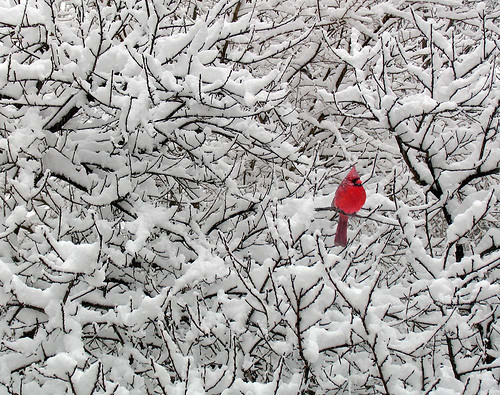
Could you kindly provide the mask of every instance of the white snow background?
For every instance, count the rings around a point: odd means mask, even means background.
[[[424,0],[407,1],[187,0],[94,0],[90,1],[0,0],[0,394],[354,394],[500,394],[500,233],[499,229],[500,117],[500,6],[495,2]],[[363,209],[349,220],[347,248],[333,245],[337,215],[330,207],[335,189],[355,163],[368,195]]]

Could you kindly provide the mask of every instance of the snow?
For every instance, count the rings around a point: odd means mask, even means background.
[[[48,77],[52,70],[52,64],[51,60],[47,59],[40,59],[33,62],[28,65],[19,64],[16,60],[12,61],[11,66],[10,72],[16,75],[21,75],[27,79],[34,79],[43,80]]]
[[[248,303],[244,300],[237,298],[230,298],[222,289],[218,291],[217,298],[221,304],[227,318],[234,322],[231,323],[231,329],[236,332],[243,333],[246,329],[246,320],[251,310],[251,308]]]
[[[14,228],[23,223],[28,215],[28,213],[25,207],[23,206],[19,206],[15,207],[11,214],[4,220],[4,224],[9,230]]]
[[[463,213],[456,215],[453,224],[450,225],[447,230],[447,238],[449,243],[454,242],[464,235],[464,231],[466,232],[473,228],[475,224],[485,213],[491,200],[492,195],[490,195],[490,199],[484,200],[478,200],[474,201],[470,207],[466,209]]]
[[[0,393],[224,394],[385,393],[429,393],[495,392],[500,374],[488,358],[497,358],[499,231],[498,221],[499,169],[497,61],[499,50],[494,5],[485,3],[469,8],[456,0],[433,1],[432,10],[420,2],[383,2],[372,7],[324,2],[268,1],[126,2],[20,2],[0,1],[0,341]],[[349,220],[349,248],[342,249],[333,244],[338,213],[329,209],[342,173],[356,162],[368,196],[363,209]],[[463,373],[459,381],[453,368]]]
[[[176,290],[183,288],[184,286],[191,285],[200,281],[212,281],[219,277],[223,277],[229,274],[230,270],[224,263],[222,258],[212,255],[211,252],[201,247],[198,252],[198,258],[191,263],[186,265],[185,273],[176,281]]]
[[[139,327],[149,320],[156,319],[162,315],[162,306],[166,298],[166,292],[152,298],[147,296],[145,296],[139,301],[136,309],[130,313],[129,306],[120,306],[116,309],[120,320],[126,325],[134,327]]]
[[[432,282],[429,287],[429,291],[432,298],[439,302],[443,304],[451,304],[455,295],[457,290],[453,282],[446,278],[441,278]]]
[[[73,372],[77,365],[77,361],[74,360],[71,356],[66,353],[59,353],[47,359],[47,369],[55,376],[61,379],[63,379]]]
[[[334,349],[334,348],[349,344],[349,324],[345,322],[343,323],[338,323],[333,327],[328,329],[315,327],[307,332],[307,340],[304,352],[305,357],[310,363],[314,363],[318,361],[320,354],[320,352],[330,348]]]
[[[77,371],[75,379],[75,389],[77,389],[77,393],[82,394],[89,394],[89,395],[93,392],[98,380],[100,372],[99,373],[100,364],[97,362],[95,362],[83,372]]]
[[[9,4],[5,4],[5,6],[0,7],[0,23],[11,27],[22,24],[23,17],[32,24],[41,24],[45,23],[45,18],[43,14],[37,8],[33,7],[29,7],[24,4],[13,5]]]
[[[63,271],[75,273],[83,273],[93,271],[98,265],[97,259],[99,254],[99,247],[98,243],[74,245],[74,243],[67,241],[57,241],[53,239],[50,242],[54,247],[58,257],[62,259],[54,265]]]

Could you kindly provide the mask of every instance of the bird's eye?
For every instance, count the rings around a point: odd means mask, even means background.
[[[352,179],[353,184],[358,186],[362,184],[360,178],[356,178]]]

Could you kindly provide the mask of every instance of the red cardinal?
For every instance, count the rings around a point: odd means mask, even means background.
[[[335,238],[335,245],[340,245],[344,247],[347,245],[347,237],[348,215],[355,213],[361,209],[365,202],[366,198],[366,193],[355,167],[354,165],[348,174],[339,186],[333,199],[332,206],[339,210],[340,216]]]

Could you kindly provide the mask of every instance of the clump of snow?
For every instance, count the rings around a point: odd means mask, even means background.
[[[68,354],[69,353],[61,352],[47,359],[47,370],[53,375],[59,378],[64,380],[73,373],[77,365],[77,361]]]
[[[201,281],[207,281],[211,282],[218,278],[219,278],[229,275],[229,270],[223,259],[221,257],[214,255],[208,250],[200,247],[198,251],[198,257],[191,263],[185,264],[185,273],[176,281],[175,290],[179,290],[186,286],[191,286]]]
[[[76,244],[72,242],[63,240],[57,241],[51,235],[47,235],[54,252],[48,254],[44,262],[54,270],[65,273],[86,274],[85,278],[88,283],[93,286],[98,287],[104,285],[105,275],[105,268],[102,263],[98,258],[100,253],[100,246],[98,242],[88,244],[84,243]]]
[[[466,233],[470,231],[477,222],[485,213],[488,209],[492,197],[494,196],[490,194],[490,199],[482,200],[483,201],[478,200],[474,201],[470,207],[466,209],[463,213],[457,215],[454,219],[453,223],[448,227],[447,232],[447,238],[449,243],[454,242],[464,235]]]
[[[163,208],[149,205],[145,205],[139,210],[138,217],[134,220],[126,223],[126,228],[134,237],[126,242],[125,247],[128,253],[132,255],[139,251],[145,244],[148,238],[155,227],[164,227],[170,221],[175,210],[175,208],[167,210]]]

